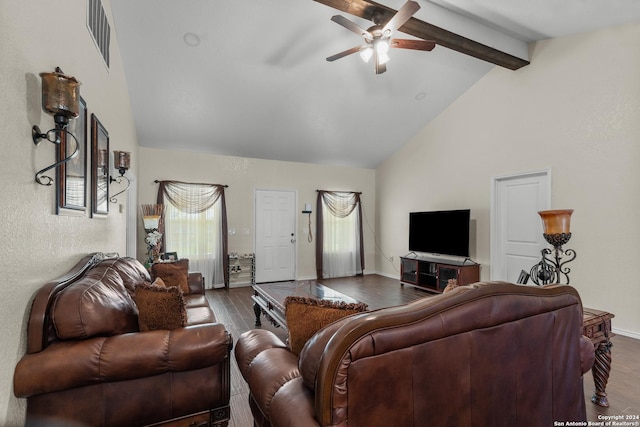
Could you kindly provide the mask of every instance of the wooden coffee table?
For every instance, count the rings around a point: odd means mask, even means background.
[[[287,329],[286,323],[284,301],[287,296],[297,296],[356,304],[360,302],[353,298],[329,288],[313,280],[307,281],[300,281],[257,284],[252,286],[254,293],[252,299],[254,302],[254,311],[256,316],[255,325],[261,327],[260,315],[264,314],[267,319],[274,325]]]

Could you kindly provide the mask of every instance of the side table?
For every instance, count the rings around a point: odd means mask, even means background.
[[[583,334],[590,339],[594,346],[595,350],[595,360],[592,371],[595,387],[595,391],[591,401],[599,406],[608,407],[609,405],[605,389],[609,378],[612,358],[611,353],[612,344],[609,339],[616,334],[611,333],[611,320],[614,316],[613,314],[603,311],[587,308],[583,308]]]

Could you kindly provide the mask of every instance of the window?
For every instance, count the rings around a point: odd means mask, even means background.
[[[206,288],[222,286],[226,283],[226,232],[226,216],[224,198],[224,187],[210,184],[193,184],[170,181],[162,181],[159,189],[165,209],[164,219],[165,227],[165,252],[177,252],[179,257],[189,259],[189,267],[191,271],[200,271],[205,279]]]
[[[318,278],[343,277],[363,274],[364,264],[362,227],[362,218],[360,200],[360,193],[348,192],[338,192],[318,191],[318,228],[317,233],[318,239],[317,250],[320,255],[316,257]]]

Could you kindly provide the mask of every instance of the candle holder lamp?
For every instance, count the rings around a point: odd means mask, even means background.
[[[563,246],[571,239],[570,224],[570,220],[574,209],[565,209],[561,210],[547,210],[538,212],[542,220],[544,229],[543,236],[547,242],[554,247],[541,249],[542,258],[540,262],[533,266],[530,272],[530,276],[533,282],[537,285],[545,285],[551,283],[562,283],[562,279],[566,279],[566,284],[570,284],[569,274],[571,269],[565,265],[576,258],[576,252],[572,249],[563,249]]]
[[[114,150],[114,163],[120,175],[120,176],[114,179],[111,175],[109,178],[110,183],[117,182],[115,183],[121,184],[126,180],[126,185],[124,189],[110,197],[110,202],[117,203],[117,196],[123,193],[129,189],[131,182],[128,177],[125,176],[126,171],[130,168],[130,154],[129,152]]]

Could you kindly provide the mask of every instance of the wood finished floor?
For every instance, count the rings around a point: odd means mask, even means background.
[[[594,388],[591,373],[585,374],[584,381],[588,421],[598,421],[598,415],[640,415],[640,340],[619,336],[612,337],[612,370],[607,389],[610,407],[603,408],[591,403],[590,399]],[[369,309],[374,309],[407,303],[416,299],[434,295],[409,286],[400,286],[399,281],[379,275],[367,275],[362,277],[331,279],[322,280],[323,284],[369,305]],[[235,340],[245,331],[256,328],[250,287],[241,287],[227,290],[223,289],[207,291],[207,296],[216,314],[218,321],[224,324]],[[253,422],[248,403],[248,389],[238,369],[232,350],[231,373],[231,421],[228,427],[253,427]],[[276,328],[263,319],[261,329],[271,330],[282,339],[286,338],[285,332],[280,328]]]

